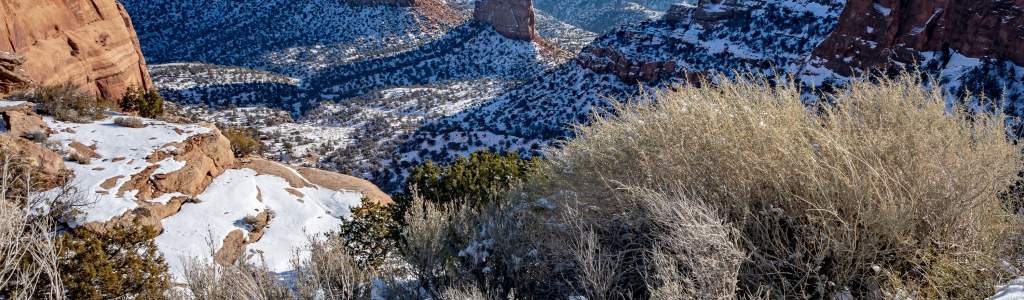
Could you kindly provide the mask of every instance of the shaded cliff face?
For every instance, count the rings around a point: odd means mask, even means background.
[[[814,53],[816,66],[826,68],[842,76],[856,75],[865,71],[878,68],[884,69],[897,64],[923,62],[922,52],[945,52],[954,51],[966,57],[981,58],[1006,59],[1018,65],[1024,64],[1024,0],[850,0],[840,19],[839,27]]]
[[[498,32],[508,38],[527,41],[539,39],[536,30],[536,18],[534,13],[532,0],[481,0],[476,3],[474,14],[474,20],[491,25]]]
[[[0,28],[0,51],[13,53],[24,58],[23,69],[30,79],[36,84],[54,84],[66,81],[75,82],[85,89],[110,99],[120,98],[128,87],[133,86],[148,88],[152,85],[132,22],[123,7],[115,0],[0,0],[0,19],[3,24]]]

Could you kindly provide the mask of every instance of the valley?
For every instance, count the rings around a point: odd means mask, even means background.
[[[0,0],[0,145],[0,238],[0,257],[35,257],[24,261],[0,260],[0,299],[150,299],[517,299],[623,299],[788,298],[843,299],[1020,299],[1024,269],[1016,226],[1024,213],[1024,159],[1017,144],[1024,130],[1024,0],[306,0]],[[105,279],[60,288],[61,276]],[[8,284],[5,279],[24,275],[31,284]],[[37,281],[54,269],[68,274]],[[53,289],[49,292],[31,290],[32,283]],[[255,290],[226,288],[241,283]]]

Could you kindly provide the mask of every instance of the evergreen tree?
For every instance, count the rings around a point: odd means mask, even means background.
[[[61,237],[59,267],[67,294],[72,299],[163,299],[163,294],[170,286],[168,267],[158,250],[153,240],[159,233],[155,228],[133,225],[117,225],[103,234],[81,227],[72,230]]]

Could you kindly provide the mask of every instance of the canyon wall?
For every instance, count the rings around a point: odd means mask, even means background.
[[[0,15],[3,25],[0,29],[0,52],[12,53],[24,60],[20,67],[34,84],[55,84],[68,81],[78,84],[86,90],[110,99],[120,98],[128,87],[135,86],[153,88],[131,19],[121,4],[115,0],[0,0]]]

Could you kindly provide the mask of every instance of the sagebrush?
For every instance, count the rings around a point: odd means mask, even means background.
[[[622,232],[622,221],[640,214],[631,192],[638,190],[669,192],[668,197],[701,201],[724,216],[724,221],[736,229],[747,257],[739,271],[738,294],[793,298],[828,298],[846,293],[857,298],[887,298],[902,293],[921,298],[986,298],[1005,275],[997,262],[1014,218],[1003,210],[997,194],[1010,183],[1020,166],[1020,150],[1007,140],[1002,115],[966,114],[960,108],[948,107],[940,90],[927,88],[912,75],[891,79],[858,81],[828,97],[828,103],[809,108],[801,100],[801,89],[783,79],[777,84],[745,77],[680,89],[659,96],[656,104],[621,106],[615,115],[577,129],[577,137],[551,153],[545,173],[548,179],[534,187],[566,207],[582,210],[588,226],[603,229],[603,238],[614,241]],[[660,233],[620,250],[653,249],[669,236]],[[647,251],[655,263],[665,253]],[[658,232],[657,226],[639,233]],[[629,268],[652,268],[644,263]],[[635,225],[626,233],[637,234]],[[644,224],[639,219],[625,224]],[[623,287],[638,286],[625,281]]]

